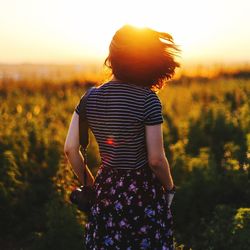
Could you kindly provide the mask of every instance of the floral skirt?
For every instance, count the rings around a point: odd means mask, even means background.
[[[167,201],[164,195],[162,185],[152,170],[148,166],[137,169],[115,169],[101,165],[98,170],[94,184],[97,196],[97,200],[93,205],[86,224],[84,236],[85,244],[87,250],[103,250],[116,249],[137,250],[141,249],[160,250],[173,250],[173,220],[171,212],[167,205]]]

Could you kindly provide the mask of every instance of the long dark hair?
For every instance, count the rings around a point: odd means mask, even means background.
[[[176,67],[181,66],[174,58],[180,51],[177,45],[174,43],[171,35],[167,33],[159,32],[149,28],[138,28],[131,25],[125,25],[117,31],[113,37],[109,47],[109,54],[105,61],[105,65],[111,69],[113,74],[117,79],[133,83],[139,85],[149,87],[153,89],[160,89],[163,87],[165,80],[171,79],[175,72]]]

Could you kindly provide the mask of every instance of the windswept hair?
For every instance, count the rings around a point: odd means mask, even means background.
[[[105,61],[105,65],[111,69],[113,74],[117,79],[133,83],[137,85],[150,87],[152,89],[160,89],[163,87],[165,80],[171,79],[175,72],[176,67],[180,66],[178,62],[176,62],[174,57],[177,55],[180,50],[174,42],[172,36],[167,33],[159,32],[149,28],[139,28],[129,25],[125,25],[118,30],[113,37],[109,47],[109,54]]]

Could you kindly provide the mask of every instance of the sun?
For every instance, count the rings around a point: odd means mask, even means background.
[[[0,52],[2,60],[17,62],[21,61],[32,62],[67,62],[78,63],[94,59],[98,60],[106,57],[111,39],[117,30],[127,23],[140,28],[146,27],[171,34],[175,43],[181,46],[183,59],[199,61],[214,58],[246,58],[249,53],[247,53],[249,37],[241,26],[237,21],[236,14],[243,18],[248,13],[243,12],[239,14],[227,2],[227,12],[224,11],[225,0],[218,1],[214,0],[206,1],[191,0],[187,1],[145,0],[111,0],[101,1],[97,0],[87,1],[78,0],[70,1],[52,1],[48,0],[38,1],[27,0],[25,3],[17,1],[15,8],[7,1],[3,1],[6,8],[14,12],[10,14],[6,10],[1,17],[2,22],[1,31],[1,41]],[[233,45],[237,43],[237,51]],[[44,13],[47,14],[44,20]],[[11,18],[14,14],[15,18]]]

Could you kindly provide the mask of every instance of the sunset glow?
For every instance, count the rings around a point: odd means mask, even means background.
[[[75,63],[98,60],[103,60],[107,53],[109,43],[115,31],[124,24],[128,23],[138,26],[146,26],[172,34],[177,44],[181,46],[182,52],[182,60],[189,62],[193,61],[204,62],[248,62],[250,53],[250,34],[247,30],[250,19],[248,12],[250,5],[248,0],[230,1],[222,0],[200,1],[196,0],[184,1],[168,1],[164,0],[148,1],[134,1],[130,0],[122,1],[109,0],[105,1],[86,1],[74,0],[70,1],[28,0],[21,1],[10,0],[0,2],[1,13],[0,18],[0,30],[1,42],[0,47],[1,63],[35,62],[50,63]]]

